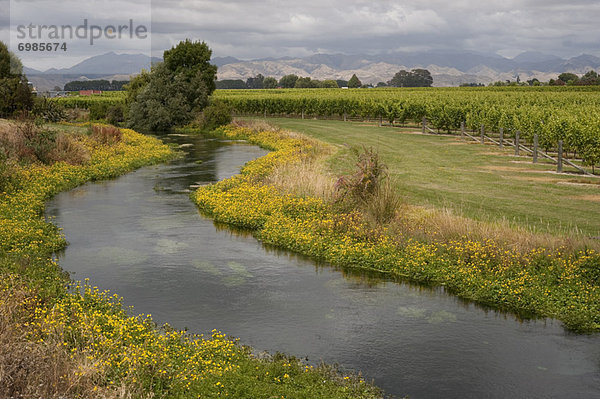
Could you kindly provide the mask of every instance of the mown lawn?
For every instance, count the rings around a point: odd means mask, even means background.
[[[528,157],[515,157],[513,148],[505,148],[502,152],[498,147],[461,141],[459,137],[430,135],[393,128],[357,122],[279,118],[269,118],[268,122],[284,128],[305,134],[344,148],[329,161],[332,172],[341,173],[349,171],[353,162],[345,145],[374,147],[388,166],[397,188],[409,203],[449,208],[459,214],[478,220],[506,220],[516,225],[526,227],[533,231],[563,234],[578,231],[589,236],[600,236],[600,178],[586,178],[580,175],[555,173],[555,165],[543,162],[534,165]]]

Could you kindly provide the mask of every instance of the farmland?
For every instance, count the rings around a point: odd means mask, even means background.
[[[497,132],[502,128],[506,138],[512,138],[518,130],[521,138],[532,143],[534,135],[538,134],[540,147],[548,150],[556,147],[559,139],[563,141],[565,150],[582,158],[585,164],[597,166],[600,161],[600,117],[597,112],[600,102],[600,90],[592,87],[521,87],[509,88],[444,88],[400,89],[393,88],[365,90],[319,89],[263,90],[217,90],[215,97],[230,105],[236,113],[272,116],[290,116],[374,119],[402,125],[408,122],[419,122],[425,117],[431,126],[442,131],[460,130],[461,122],[465,122],[468,129],[477,130],[483,125],[485,130]]]

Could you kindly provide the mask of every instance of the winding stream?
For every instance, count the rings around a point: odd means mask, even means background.
[[[124,296],[126,305],[133,305],[137,313],[150,313],[156,322],[205,334],[216,328],[259,350],[280,351],[318,362],[337,363],[346,369],[360,371],[389,394],[400,396],[407,394],[412,398],[600,398],[600,336],[573,335],[565,331],[558,322],[549,320],[519,322],[513,317],[468,304],[437,289],[420,288],[343,272],[285,252],[266,249],[253,237],[217,228],[210,220],[199,215],[187,193],[193,186],[226,178],[237,172],[243,163],[267,153],[257,147],[199,137],[170,135],[162,138],[182,145],[187,157],[168,164],[144,168],[114,180],[88,184],[57,196],[47,204],[46,214],[63,229],[70,244],[59,257],[61,266],[79,280],[89,277],[92,284]]]

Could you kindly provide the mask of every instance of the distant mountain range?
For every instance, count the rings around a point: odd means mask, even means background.
[[[563,72],[582,74],[591,69],[600,70],[600,58],[592,55],[584,54],[573,58],[565,59],[552,55],[529,51],[510,59],[501,56],[462,51],[427,51],[429,52],[396,53],[372,55],[318,54],[306,57],[296,58],[289,57],[260,59],[245,61],[230,57],[215,57],[210,61],[218,67],[218,79],[246,79],[260,74],[277,78],[290,74],[309,76],[315,79],[348,79],[355,73],[363,83],[376,83],[389,80],[400,69],[426,68],[433,74],[434,86],[454,86],[464,83],[488,83],[500,80],[515,80],[517,76],[523,81],[534,78],[545,82]],[[39,90],[48,90],[74,80],[99,79],[125,79],[140,72],[143,68],[148,69],[151,64],[162,60],[139,54],[118,54],[112,52],[89,58],[69,68],[47,70],[43,72],[25,67],[24,72]]]
[[[218,60],[218,79],[245,79],[260,73],[265,76],[273,76],[277,78],[287,74],[295,74],[301,76],[310,76],[316,79],[348,79],[355,73],[363,83],[375,83],[390,80],[396,72],[402,69],[426,68],[433,74],[434,86],[454,86],[464,83],[488,83],[500,80],[515,80],[517,76],[523,81],[534,78],[545,82],[563,72],[584,73],[591,69],[600,70],[600,57],[585,54],[568,59],[537,52],[525,52],[511,59],[496,55],[488,55],[471,52],[429,51],[431,52],[399,53],[372,55],[317,54],[308,57],[296,58],[261,59],[249,61],[236,60],[231,57]]]

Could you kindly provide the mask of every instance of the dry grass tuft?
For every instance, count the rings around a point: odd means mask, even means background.
[[[327,173],[323,164],[320,160],[309,158],[305,158],[300,163],[286,164],[276,167],[273,172],[265,179],[265,183],[275,186],[279,191],[299,196],[306,196],[319,197],[326,201],[333,201],[335,177]]]
[[[503,247],[525,252],[538,248],[576,250],[586,248],[600,248],[600,241],[574,233],[562,236],[532,232],[522,227],[513,225],[507,221],[479,221],[455,214],[447,208],[437,209],[404,204],[400,209],[391,227],[401,233],[417,236],[422,239],[444,242],[463,239],[465,237],[481,241],[490,240]]]
[[[234,119],[234,124],[238,126],[243,127],[257,131],[280,131],[281,129],[270,124],[264,120],[254,119],[250,120],[242,119]],[[301,136],[304,137],[306,136]]]
[[[123,136],[120,129],[113,126],[92,125],[90,137],[97,142],[102,144],[111,145],[117,143],[121,141]]]
[[[61,132],[56,136],[56,144],[55,148],[51,150],[48,156],[51,162],[58,162],[62,161],[74,165],[79,165],[89,163],[91,156],[88,150],[82,141],[82,136]]]
[[[89,151],[83,143],[83,136],[73,133],[69,133],[40,127],[30,120],[24,120],[17,123],[4,121],[0,125],[0,158],[13,163],[31,163],[39,161],[49,164],[61,161],[76,165],[87,163],[90,159]]]
[[[89,110],[86,109],[76,108],[65,109],[66,116],[68,121],[81,122],[85,122],[89,121],[89,114],[90,114]]]

